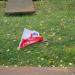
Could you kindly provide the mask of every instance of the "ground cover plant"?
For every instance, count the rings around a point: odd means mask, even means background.
[[[20,15],[10,16],[6,16],[4,12],[5,8],[5,1],[0,1],[0,66],[32,66],[36,66],[40,67],[47,66],[58,67],[56,66],[62,67],[75,66],[75,0],[42,0],[34,2],[34,4],[36,11],[34,14],[26,15]],[[45,41],[38,43],[34,44],[19,50],[17,49],[22,33],[24,28],[35,30],[39,32],[44,37]]]

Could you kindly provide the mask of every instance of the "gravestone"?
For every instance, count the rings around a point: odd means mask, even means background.
[[[5,13],[8,14],[23,13],[30,13],[35,12],[34,5],[33,6],[33,1],[31,0],[8,0],[6,4],[6,6]]]

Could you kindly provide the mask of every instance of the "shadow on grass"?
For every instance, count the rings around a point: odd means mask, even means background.
[[[18,16],[20,17],[21,16],[31,16],[35,15],[35,12],[28,13],[27,11],[27,13],[21,12],[23,13],[17,12],[19,13],[5,13],[4,15],[8,17],[13,16],[11,17]]]

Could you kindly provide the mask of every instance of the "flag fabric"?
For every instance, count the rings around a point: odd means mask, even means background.
[[[43,37],[41,36],[40,36],[39,32],[26,29],[24,29],[21,39],[19,46],[19,48],[23,48],[31,44],[38,42],[43,41]]]

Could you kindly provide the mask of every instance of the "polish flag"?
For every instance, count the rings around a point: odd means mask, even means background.
[[[28,30],[29,29],[24,29],[21,40],[19,46],[19,48],[23,48],[31,44],[38,42],[43,41],[43,37],[39,35],[40,34],[36,31]]]

